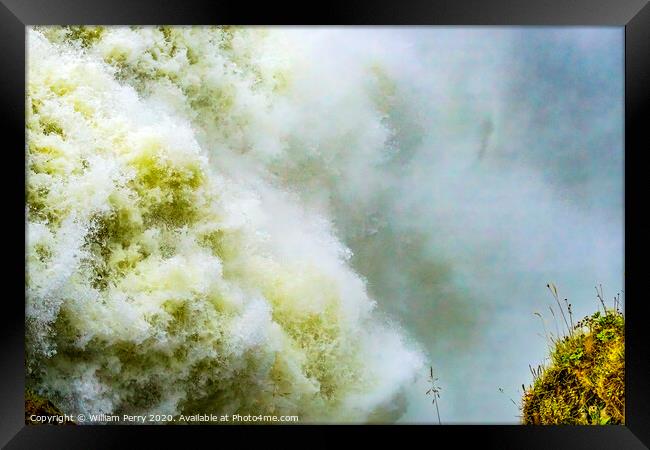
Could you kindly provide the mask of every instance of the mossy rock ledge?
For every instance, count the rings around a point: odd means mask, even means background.
[[[568,335],[554,342],[549,365],[542,368],[535,378],[533,385],[524,391],[522,403],[522,424],[547,425],[555,424],[590,425],[624,424],[625,387],[624,382],[625,371],[624,350],[624,316],[618,309],[608,309],[604,314],[600,311],[578,322]]]
[[[64,416],[64,413],[57,408],[51,401],[43,397],[28,389],[25,392],[25,423],[29,425],[44,423],[30,419],[34,416],[48,417],[57,416]],[[54,420],[50,424],[57,425],[76,425],[76,423],[66,419],[61,422]]]

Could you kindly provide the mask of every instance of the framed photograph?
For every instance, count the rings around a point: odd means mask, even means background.
[[[646,222],[637,211],[642,152],[649,146],[643,118],[648,111],[650,8],[644,0],[563,2],[451,1],[357,4],[334,2],[287,14],[276,5],[253,6],[232,2],[110,2],[71,0],[1,0],[2,90],[8,172],[3,175],[7,256],[3,338],[3,373],[0,442],[8,448],[111,448],[138,440],[205,439],[244,439],[283,432],[300,442],[340,442],[338,430],[365,439],[404,435],[437,445],[447,439],[501,449],[641,449],[650,446],[649,359],[639,263],[644,256],[633,232]]]

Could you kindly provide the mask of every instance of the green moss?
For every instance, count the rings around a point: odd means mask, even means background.
[[[49,400],[39,395],[30,389],[25,389],[25,423],[29,425],[32,424],[38,424],[42,423],[31,420],[32,415],[50,417],[55,416],[60,417],[65,414]],[[72,421],[68,420],[63,420],[63,423],[59,423],[57,420],[53,420],[50,424],[59,425],[57,424],[74,425],[76,424]]]
[[[522,408],[522,419],[524,424],[571,424],[590,425],[623,424],[625,396],[624,383],[624,317],[620,311],[613,309],[603,314],[599,312],[585,318],[574,327],[570,334],[555,342],[551,354],[551,364],[540,372],[533,383],[524,393]]]

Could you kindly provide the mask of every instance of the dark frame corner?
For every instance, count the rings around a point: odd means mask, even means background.
[[[270,2],[252,7],[243,2],[224,1],[86,0],[0,0],[0,46],[4,61],[1,85],[2,119],[6,126],[5,147],[12,168],[24,166],[24,155],[16,149],[24,148],[25,26],[43,24],[236,24],[467,25],[599,25],[625,26],[625,240],[641,238],[636,230],[646,230],[647,220],[638,212],[640,154],[649,148],[648,134],[643,126],[644,118],[649,116],[650,44],[650,5],[647,0],[550,0],[530,2],[511,0],[449,0],[398,2],[382,1],[362,4],[335,0],[302,11],[295,8],[285,11]],[[424,426],[378,427],[330,427],[336,430],[359,434],[363,439],[415,433],[428,440],[435,431],[437,443],[447,439],[464,442],[469,438],[480,440],[482,447],[528,449],[638,449],[650,447],[650,413],[648,329],[640,287],[643,275],[637,262],[644,257],[640,245],[626,246],[626,297],[631,299],[626,305],[627,328],[626,333],[626,426],[594,427],[454,426],[444,426],[433,429]],[[24,200],[20,194],[20,185],[24,186],[24,172],[13,168],[2,177],[3,192],[4,220],[7,236],[3,250],[12,252],[5,257],[5,280],[12,289],[3,296],[2,357],[3,381],[0,385],[0,444],[9,448],[112,448],[135,439],[188,439],[187,427],[125,427],[103,426],[69,427],[27,427],[24,423],[24,302],[19,299],[24,297],[24,241],[18,238],[24,233]],[[252,431],[270,437],[277,427],[197,427],[192,427],[192,436],[228,432],[247,439]],[[315,426],[283,427],[293,434],[304,433],[307,439],[335,442],[336,434]]]

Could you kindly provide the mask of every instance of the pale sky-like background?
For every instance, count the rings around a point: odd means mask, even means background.
[[[395,63],[405,93],[403,111],[390,118],[402,129],[399,157],[388,164],[394,176],[376,200],[373,232],[359,238],[343,212],[340,217],[341,228],[351,230],[346,241],[355,253],[354,265],[368,280],[371,294],[428,350],[442,388],[440,407],[443,423],[517,423],[519,412],[510,400],[521,401],[521,385],[533,381],[528,365],[537,366],[548,352],[542,324],[534,312],[543,313],[550,331],[556,331],[548,306],[555,303],[545,285],[554,281],[562,297],[569,298],[578,319],[598,309],[594,286],[601,283],[608,300],[623,289],[623,28],[471,28],[407,27],[372,30],[379,42],[394,33],[406,42],[404,59]],[[405,422],[430,421],[435,416],[430,399],[414,388]]]

